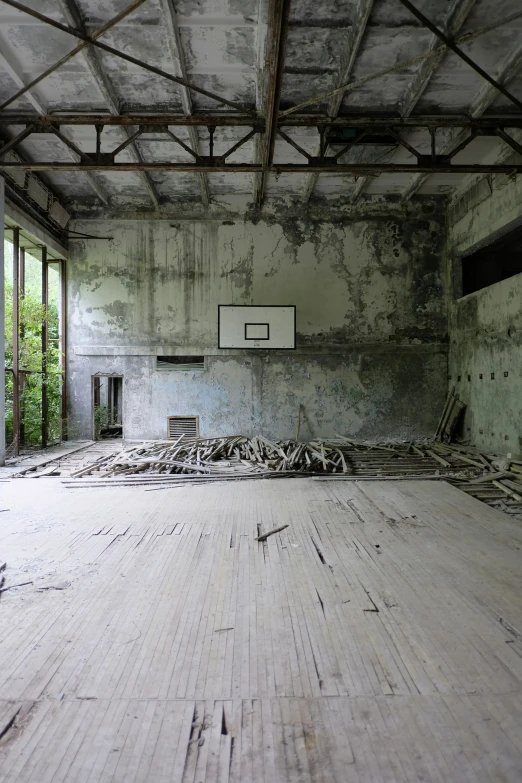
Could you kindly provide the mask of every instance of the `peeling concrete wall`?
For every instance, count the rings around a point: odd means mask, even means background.
[[[69,401],[72,432],[85,438],[91,434],[91,375],[114,372],[124,376],[124,431],[127,438],[165,437],[167,415],[199,415],[202,435],[261,432],[271,437],[295,437],[299,403],[305,406],[301,437],[322,436],[340,432],[363,437],[422,437],[433,433],[443,401],[447,382],[446,319],[443,274],[444,233],[442,215],[435,211],[405,220],[378,218],[324,222],[292,220],[169,222],[153,221],[88,221],[75,224],[75,230],[110,239],[73,241],[69,271]],[[217,350],[217,305],[228,304],[294,304],[297,308],[298,349],[290,352],[226,351]],[[207,358],[206,371],[184,373],[155,370],[155,355],[204,354]]]
[[[450,209],[448,217],[448,278],[453,296],[449,306],[450,344],[449,372],[450,382],[467,406],[464,423],[464,434],[474,444],[483,449],[504,453],[522,454],[522,273],[462,298],[460,257],[488,244],[502,234],[522,224],[522,182],[520,177],[513,182],[508,177],[500,176],[477,183],[463,198],[456,213]]]

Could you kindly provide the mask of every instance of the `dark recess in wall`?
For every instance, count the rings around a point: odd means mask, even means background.
[[[466,295],[482,289],[522,272],[522,228],[518,228],[495,242],[467,256],[462,259],[462,296]]]

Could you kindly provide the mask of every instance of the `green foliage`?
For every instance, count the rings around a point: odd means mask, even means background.
[[[46,309],[35,292],[36,286],[30,284],[26,289],[25,298],[20,300],[19,310],[20,314],[19,369],[27,371],[27,375],[20,373],[20,409],[24,427],[24,438],[26,446],[38,446],[41,442],[42,408],[41,401],[43,377],[42,372],[42,325],[46,315]],[[50,443],[59,440],[61,435],[61,358],[59,348],[59,315],[56,295],[47,310],[49,346],[45,356],[47,368],[48,428],[48,439]],[[5,365],[7,370],[12,369],[13,357],[13,289],[12,282],[8,277],[8,259],[6,254],[5,307]],[[13,376],[11,372],[6,372],[6,444],[13,443]]]
[[[102,428],[106,427],[109,423],[109,415],[108,408],[105,406],[99,405],[101,406],[95,406],[94,411],[94,436],[96,440],[99,439]]]

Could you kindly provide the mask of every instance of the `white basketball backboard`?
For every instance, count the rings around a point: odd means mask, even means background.
[[[296,315],[296,306],[258,306],[218,305],[218,347],[224,349],[236,348],[243,349],[295,349]]]

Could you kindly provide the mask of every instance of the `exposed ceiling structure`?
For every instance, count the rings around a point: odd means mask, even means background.
[[[265,200],[284,198],[303,203],[326,198],[341,198],[355,204],[361,198],[390,195],[407,200],[415,195],[446,195],[476,174],[522,172],[522,9],[519,0],[217,0],[26,0],[0,0],[0,165],[20,190],[43,182],[60,224],[60,202],[71,214],[102,207],[126,214],[138,209],[168,215],[179,203],[217,204],[232,199],[259,205]]]

